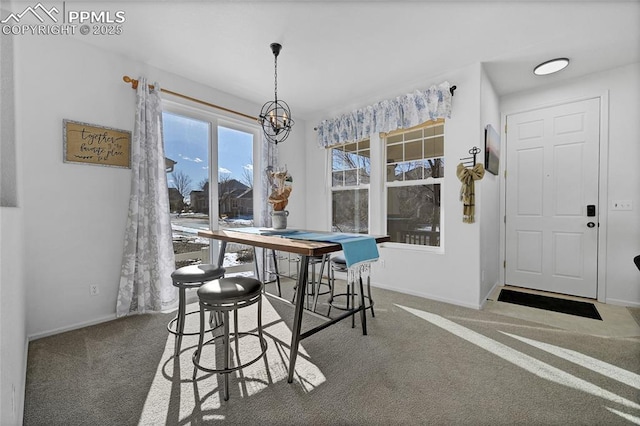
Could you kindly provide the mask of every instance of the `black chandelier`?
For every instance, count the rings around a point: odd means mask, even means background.
[[[278,99],[277,92],[277,58],[282,47],[279,43],[272,43],[270,46],[274,56],[274,100],[266,102],[262,108],[258,120],[262,127],[264,134],[269,141],[277,145],[277,144],[286,140],[294,123],[287,103]]]

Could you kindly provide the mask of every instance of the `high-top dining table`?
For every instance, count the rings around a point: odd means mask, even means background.
[[[361,280],[359,295],[360,302],[358,307],[353,307],[342,314],[302,333],[301,332],[305,294],[308,277],[309,258],[343,250],[341,243],[325,241],[313,241],[301,239],[287,238],[287,232],[270,232],[266,228],[264,233],[257,231],[249,233],[245,230],[224,229],[220,230],[205,230],[197,232],[199,236],[221,241],[218,257],[218,264],[223,265],[227,242],[237,243],[261,248],[298,254],[300,258],[300,269],[297,279],[294,319],[290,353],[290,363],[288,373],[288,382],[293,383],[295,367],[300,341],[344,319],[360,312],[363,334],[367,334],[364,297]],[[372,236],[377,244],[390,241],[390,236]],[[329,236],[333,235],[340,236],[340,233],[325,233]],[[318,233],[318,231],[298,231]]]

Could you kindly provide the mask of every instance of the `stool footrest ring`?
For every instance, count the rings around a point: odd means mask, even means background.
[[[198,356],[198,350],[194,351],[192,358],[194,366],[200,370],[211,373],[224,374],[236,371],[244,368],[258,361],[266,354],[267,348],[267,342],[265,338],[258,335],[258,333],[244,332],[238,332],[235,338],[236,339],[243,336],[253,336],[259,338],[262,352],[254,358],[240,365],[226,369],[213,369],[202,366],[196,361]],[[202,346],[203,348],[207,345],[215,342],[215,340],[225,337],[223,335],[218,335],[205,342]]]
[[[348,298],[353,296],[349,293],[341,293],[339,294],[334,294],[332,298],[328,303],[332,308],[340,310],[346,311],[354,309],[354,307],[349,307],[345,304],[336,304],[333,299],[340,297],[346,297]],[[371,309],[374,305],[374,301],[368,296],[364,296],[364,299],[369,302],[366,305],[365,309]],[[357,299],[359,297],[358,294],[354,294],[353,297]]]
[[[179,336],[180,334],[184,336],[191,335],[199,335],[199,331],[197,332],[188,332],[178,333],[174,328],[174,324],[178,321],[178,316],[176,316],[167,324],[167,328],[168,332],[174,335]],[[212,327],[204,332],[206,333],[214,331],[222,326],[224,324],[220,324]],[[194,310],[196,311],[189,312],[185,314],[185,319],[187,315],[199,313],[199,310]]]

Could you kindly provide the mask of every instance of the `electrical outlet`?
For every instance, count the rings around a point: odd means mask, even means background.
[[[95,296],[99,294],[99,289],[98,285],[92,284],[94,285],[90,285],[90,294],[93,296]]]
[[[630,200],[614,200],[612,204],[612,210],[625,211],[629,211],[633,210],[632,205],[632,201]]]
[[[381,268],[385,268],[386,267],[386,263],[385,260],[381,260],[380,263]]]

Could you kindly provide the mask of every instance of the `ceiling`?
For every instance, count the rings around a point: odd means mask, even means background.
[[[271,42],[279,42],[284,46],[278,60],[278,96],[289,103],[294,115],[304,118],[362,106],[418,88],[425,88],[447,78],[447,72],[482,62],[499,96],[525,90],[640,61],[640,1],[463,1],[340,1],[239,1],[179,2],[157,1],[69,3],[89,9],[122,10],[127,14],[120,36],[78,37],[83,41],[124,55],[258,104],[273,98],[273,56],[269,47]],[[570,67],[557,74],[541,77],[533,75],[532,70],[536,64],[561,55],[571,59]]]

